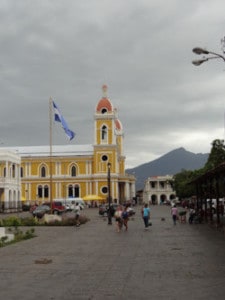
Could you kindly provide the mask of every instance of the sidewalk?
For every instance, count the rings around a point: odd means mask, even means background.
[[[168,299],[175,300],[221,299],[225,299],[225,236],[205,225],[178,224],[174,227],[170,214],[170,206],[151,206],[153,224],[148,231],[144,230],[144,225],[140,215],[141,208],[137,206],[135,220],[130,220],[128,232],[117,233],[114,226],[107,225],[107,218],[99,217],[97,209],[88,209],[84,211],[91,219],[88,223],[78,228],[74,227],[36,227],[35,231],[38,237],[12,245],[0,249],[0,282],[1,298],[9,300],[18,299],[31,300],[35,299],[50,300],[73,300],[129,299]],[[165,217],[165,221],[160,220]]]

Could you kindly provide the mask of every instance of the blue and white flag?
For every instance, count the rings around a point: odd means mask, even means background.
[[[74,138],[75,134],[72,130],[69,129],[67,123],[63,117],[54,101],[53,102],[54,113],[55,121],[60,122],[61,122],[63,128],[66,134],[71,141]]]

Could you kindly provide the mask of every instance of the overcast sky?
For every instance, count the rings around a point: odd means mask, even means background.
[[[195,153],[205,153],[210,152],[212,140],[224,138],[225,84],[225,63],[221,60],[208,61],[197,68],[190,62],[198,57],[192,51],[193,47],[200,46],[212,51],[222,53],[220,40],[225,36],[225,0],[219,0],[54,0],[0,0],[0,80],[1,102],[0,117],[0,140],[1,146],[49,145],[49,101],[50,95],[59,107],[70,128],[75,131],[76,136],[70,143],[59,124],[54,124],[54,144],[92,144],[94,140],[94,116],[96,104],[102,97],[101,85],[108,84],[108,95],[113,104],[118,110],[118,116],[124,128],[124,147],[126,158],[126,168],[132,168],[153,160],[179,147]]]

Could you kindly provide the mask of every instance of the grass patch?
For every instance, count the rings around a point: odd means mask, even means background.
[[[7,236],[4,236],[0,238],[0,247],[2,247],[19,242],[25,240],[30,239],[36,236],[35,233],[35,229],[33,228],[29,229],[24,232],[17,227],[12,228],[11,226],[8,230],[10,233],[14,234],[14,239],[9,241]]]

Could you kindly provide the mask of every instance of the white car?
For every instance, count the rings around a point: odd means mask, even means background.
[[[73,211],[76,205],[77,202],[81,208],[82,209],[86,208],[85,207],[85,203],[83,199],[81,198],[67,198],[65,199],[61,200],[63,199],[59,200],[62,201],[66,208],[66,211]]]

